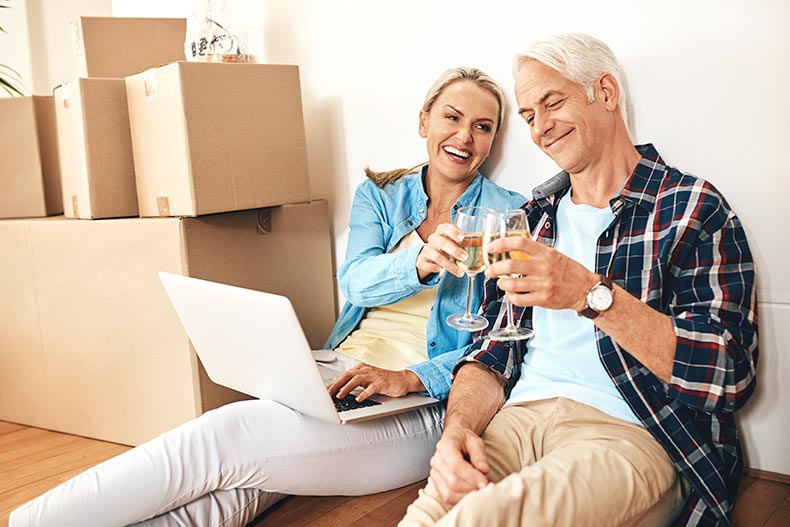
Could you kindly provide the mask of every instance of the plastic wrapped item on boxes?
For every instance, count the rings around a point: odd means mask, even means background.
[[[187,20],[187,31],[184,48],[187,61],[242,63],[255,63],[254,57],[250,51],[248,32],[246,28],[246,11],[244,2],[220,0],[198,0],[193,2],[193,13]]]

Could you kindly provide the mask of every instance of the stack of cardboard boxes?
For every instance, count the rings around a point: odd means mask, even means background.
[[[310,202],[299,74],[297,66],[183,62],[184,19],[81,18],[76,24],[77,58],[84,62],[83,76],[55,88],[53,96],[0,100],[0,219],[0,274],[0,419],[134,445],[140,443],[207,410],[245,396],[211,382],[200,365],[158,279],[157,271],[167,271],[289,296],[312,346],[320,349],[335,320],[328,210],[325,201]],[[118,42],[132,43],[122,50]]]

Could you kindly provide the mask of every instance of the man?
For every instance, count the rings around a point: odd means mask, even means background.
[[[493,328],[505,325],[499,304],[504,291],[515,306],[521,324],[533,327],[535,335],[528,343],[480,338],[456,366],[442,438],[432,460],[429,482],[400,525],[456,525],[482,527],[532,525],[728,525],[742,470],[742,456],[733,415],[753,393],[758,350],[754,266],[742,226],[720,193],[709,183],[668,166],[652,145],[633,146],[626,127],[625,98],[615,57],[605,44],[586,35],[560,35],[537,43],[515,62],[515,92],[519,113],[530,128],[532,140],[564,170],[537,188],[524,208],[537,242],[521,236],[492,242],[490,252],[524,251],[530,260],[503,260],[489,266],[484,308]],[[462,256],[449,247],[448,257]]]

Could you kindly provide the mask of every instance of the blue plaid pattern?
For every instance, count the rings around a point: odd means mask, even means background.
[[[638,299],[672,318],[677,340],[672,378],[668,384],[660,380],[603,332],[595,329],[600,359],[623,397],[644,425],[667,452],[677,470],[693,485],[693,492],[675,526],[731,525],[731,515],[743,470],[743,458],[733,412],[743,406],[756,388],[755,370],[758,356],[757,311],[754,264],[741,223],[722,195],[710,183],[667,166],[653,145],[636,146],[643,157],[619,194],[609,202],[616,218],[597,241],[596,272],[606,275]],[[505,380],[508,394],[519,377],[526,346],[523,342],[507,342],[485,339],[486,332],[506,324],[496,280],[487,280],[483,310],[490,322],[489,329],[480,332],[455,369],[469,361],[481,362]],[[534,190],[532,200],[524,206],[532,230],[539,229],[538,240],[550,246],[555,242],[554,215],[558,202],[571,186],[568,173],[562,172]],[[515,308],[515,316],[524,326],[531,326],[531,308]]]

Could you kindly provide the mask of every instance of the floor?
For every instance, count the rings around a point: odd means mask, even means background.
[[[55,486],[91,466],[129,449],[129,447],[0,421],[0,527],[7,527],[8,515],[13,508]],[[253,523],[253,527],[384,527],[395,526],[409,504],[416,496],[421,483],[404,488],[364,497],[290,497],[268,511]],[[742,482],[740,498],[734,514],[735,527],[782,527],[790,525],[790,479],[783,482],[748,476]]]

